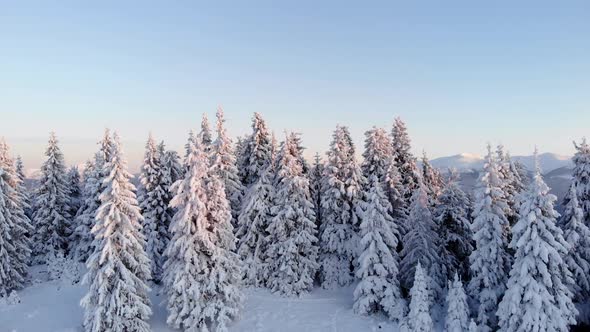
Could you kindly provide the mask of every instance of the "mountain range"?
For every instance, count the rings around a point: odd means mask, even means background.
[[[460,171],[478,170],[482,168],[484,163],[484,157],[475,154],[464,153],[451,156],[438,158],[431,160],[432,165],[440,169],[454,168]],[[539,162],[543,173],[545,174],[557,169],[565,167],[569,168],[573,167],[572,161],[570,156],[565,156],[552,153],[539,154]],[[527,169],[532,170],[534,167],[534,156],[513,156],[512,159],[523,163]]]

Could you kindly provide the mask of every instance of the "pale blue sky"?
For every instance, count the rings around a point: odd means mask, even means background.
[[[529,154],[536,143],[542,151],[572,154],[572,141],[590,133],[590,1],[281,1],[221,1],[217,3],[196,1],[70,1],[0,1],[0,135],[5,136],[15,152],[22,154],[29,168],[39,167],[48,132],[54,129],[62,141],[68,163],[80,163],[91,155],[105,125],[121,132],[131,166],[136,169],[149,131],[179,150],[189,129],[198,127],[202,111],[208,113],[212,121],[217,104],[225,108],[232,136],[249,131],[251,113],[261,112],[278,135],[285,129],[301,131],[310,153],[327,149],[331,132],[337,123],[349,125],[360,149],[364,131],[374,125],[389,127],[397,114],[407,122],[417,152],[424,149],[433,157],[465,152],[482,153],[486,142],[502,142],[515,154]]]

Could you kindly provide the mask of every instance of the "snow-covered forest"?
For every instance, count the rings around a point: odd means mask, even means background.
[[[0,143],[0,331],[85,331],[89,332],[200,331],[514,331],[566,331],[589,323],[588,301],[590,293],[590,147],[583,138],[575,144],[574,169],[568,193],[559,203],[545,182],[538,162],[531,170],[511,158],[507,147],[490,145],[474,191],[464,191],[454,170],[434,167],[425,154],[419,158],[413,154],[409,130],[401,118],[366,130],[364,147],[356,147],[347,126],[336,126],[327,152],[308,161],[304,156],[305,138],[293,131],[276,136],[261,114],[253,114],[250,134],[235,138],[228,136],[223,111],[218,109],[213,127],[204,115],[199,129],[189,132],[184,151],[170,151],[163,140],[148,135],[140,174],[130,174],[118,133],[106,130],[96,150],[81,169],[66,166],[57,133],[50,134],[40,178],[34,187],[26,187],[23,162],[4,140]],[[52,315],[50,306],[70,308],[64,313]]]

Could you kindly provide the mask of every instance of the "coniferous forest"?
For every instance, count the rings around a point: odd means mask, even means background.
[[[213,127],[204,115],[199,129],[189,132],[184,151],[169,151],[164,141],[149,135],[140,172],[136,176],[128,170],[124,149],[116,131],[105,130],[96,149],[81,169],[66,166],[57,133],[50,134],[39,179],[34,186],[25,186],[25,165],[4,139],[0,144],[0,296],[5,303],[19,303],[19,294],[36,285],[31,271],[43,269],[48,280],[64,279],[83,286],[81,332],[150,332],[155,305],[166,307],[165,325],[181,331],[226,331],[242,318],[249,289],[265,289],[278,297],[288,299],[304,298],[310,291],[351,288],[349,309],[353,315],[384,318],[395,331],[566,331],[588,323],[588,301],[590,294],[590,147],[583,138],[575,144],[574,168],[568,193],[559,203],[545,182],[538,162],[532,170],[513,160],[504,146],[489,146],[474,192],[463,191],[455,171],[433,167],[425,153],[419,158],[412,153],[410,132],[402,119],[365,131],[364,147],[355,146],[348,127],[339,125],[334,129],[328,151],[309,160],[304,157],[304,137],[293,131],[276,137],[261,114],[253,114],[249,135],[233,138],[227,132],[223,109],[218,109]],[[156,291],[165,303],[154,303],[149,295]]]

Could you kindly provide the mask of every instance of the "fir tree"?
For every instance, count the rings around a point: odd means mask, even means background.
[[[99,198],[101,185],[100,180],[101,168],[103,164],[101,156],[97,153],[94,160],[87,160],[83,173],[83,177],[82,204],[75,218],[75,223],[76,227],[71,236],[70,241],[73,246],[70,254],[73,259],[80,262],[85,262],[94,250],[93,244],[94,240],[94,236],[91,231],[94,224],[95,214],[100,204]]]
[[[129,182],[132,176],[127,170],[126,162],[123,157],[118,137],[115,132],[110,151],[107,151],[110,160],[105,164],[104,171],[108,175],[104,180],[104,189],[100,195],[101,204],[96,214],[96,221],[92,231],[95,237],[94,245],[95,250],[87,262],[88,271],[82,282],[90,286],[87,294],[80,303],[85,309],[84,328],[88,331],[118,331],[123,332],[138,331],[150,331],[148,320],[151,314],[147,281],[150,276],[150,262],[144,250],[145,240],[141,232],[141,215],[134,192],[134,186]]]
[[[330,149],[327,154],[327,161],[324,168],[321,205],[323,219],[320,230],[320,248],[321,280],[323,288],[332,288],[336,286],[344,286],[349,284],[353,281],[352,272],[353,263],[357,255],[357,237],[358,217],[357,213],[358,199],[357,186],[351,187],[352,175],[358,172],[358,167],[354,159],[354,148],[351,144],[344,128],[339,126],[334,133]]]
[[[164,285],[168,297],[167,306],[169,313],[167,321],[171,327],[188,331],[207,331],[209,325],[218,330],[224,331],[229,320],[236,316],[241,306],[242,296],[238,288],[240,272],[237,262],[237,255],[232,253],[235,240],[232,233],[231,214],[228,201],[224,196],[225,190],[222,182],[208,166],[208,157],[200,141],[189,141],[189,153],[187,157],[188,170],[184,178],[174,184],[172,188],[175,195],[170,204],[177,210],[170,227],[172,238],[165,252],[167,258],[164,268]]]
[[[25,174],[24,165],[21,157],[19,155],[15,162],[15,167],[16,173],[20,182],[20,194],[22,198],[23,209],[26,216],[29,220],[29,224],[32,218],[33,210],[32,212],[31,198],[30,194],[25,184],[26,178]]]
[[[390,162],[387,173],[386,180],[386,192],[390,203],[392,207],[392,216],[399,231],[398,244],[397,252],[401,251],[403,239],[408,230],[407,222],[409,211],[403,194],[405,190],[403,187],[401,177],[397,168],[394,162]]]
[[[452,173],[439,198],[439,201],[433,213],[435,222],[437,223],[437,232],[441,238],[443,251],[440,253],[450,275],[457,273],[463,278],[467,278],[469,274],[469,257],[473,249],[472,240],[473,235],[470,228],[471,224],[469,216],[470,206],[470,202],[467,196],[460,188],[457,183],[455,175]]]
[[[232,223],[237,226],[237,219],[239,215],[244,194],[244,189],[240,181],[236,164],[236,160],[232,146],[232,142],[226,131],[224,124],[225,120],[223,111],[220,107],[216,113],[217,119],[216,127],[217,133],[217,138],[214,144],[213,166],[216,171],[218,176],[222,179],[226,192],[226,196],[230,203],[232,214]]]
[[[488,152],[483,172],[480,176],[476,190],[476,201],[473,214],[474,220],[472,224],[472,230],[475,243],[475,248],[470,256],[471,272],[472,278],[469,285],[470,292],[479,304],[477,319],[481,330],[494,329],[497,324],[495,312],[498,305],[506,288],[507,270],[509,259],[504,231],[508,224],[505,212],[507,208],[502,189],[502,183],[499,176],[495,158],[488,144]]]
[[[33,238],[33,251],[36,256],[36,261],[42,263],[59,252],[67,252],[68,248],[68,237],[71,232],[71,220],[68,196],[69,192],[63,155],[58,145],[58,141],[54,133],[50,134],[48,147],[45,153],[47,160],[42,164],[40,184],[36,193],[34,220],[36,231]]]
[[[201,130],[199,134],[200,138],[204,148],[207,152],[211,150],[211,146],[213,142],[211,131],[208,118],[205,112],[202,116],[201,126]]]
[[[572,274],[575,282],[572,286],[572,292],[577,300],[585,299],[590,293],[590,231],[583,221],[583,211],[579,206],[575,185],[572,183],[565,199],[567,202],[564,213],[561,219],[561,223],[563,226],[564,237],[569,245],[567,256],[565,255],[564,260]]]
[[[555,224],[558,214],[554,209],[555,196],[549,193],[549,189],[543,180],[537,165],[533,181],[524,195],[519,213],[520,218],[514,227],[513,239],[510,244],[511,248],[515,250],[515,259],[511,270],[506,292],[498,308],[499,326],[502,331],[569,331],[569,326],[575,324],[575,317],[578,313],[572,301],[572,294],[566,285],[573,283],[572,275],[562,257],[566,255],[569,247],[562,235],[562,231]]]
[[[431,202],[431,206],[437,205],[436,204],[444,186],[444,182],[442,176],[438,170],[431,165],[429,160],[425,152],[423,152],[422,163],[422,180],[424,184]]]
[[[268,269],[266,265],[266,257],[268,245],[267,239],[268,235],[267,229],[272,217],[271,210],[273,205],[274,189],[272,183],[270,165],[253,186],[249,189],[244,201],[243,207],[238,219],[238,226],[236,234],[239,241],[237,252],[240,256],[243,263],[244,282],[247,285],[259,287],[265,285],[268,275]]]
[[[412,287],[410,293],[411,301],[409,305],[409,311],[407,321],[408,331],[413,332],[430,332],[434,330],[432,319],[430,315],[430,305],[431,307],[428,282],[428,278],[425,273],[420,263],[419,262],[415,268],[416,272],[414,278]]]
[[[259,113],[255,113],[252,122],[252,134],[242,143],[244,151],[242,153],[244,154],[242,168],[240,171],[242,175],[242,184],[248,189],[255,183],[268,166],[272,164],[271,147],[271,138],[265,122]]]
[[[392,156],[392,146],[391,141],[384,129],[374,127],[365,133],[365,149],[363,153],[363,162],[361,166],[362,172],[365,178],[369,179],[372,175],[376,175],[379,181],[379,185],[386,189],[387,177]]]
[[[355,301],[353,307],[354,312],[361,314],[370,314],[380,312],[386,312],[390,318],[397,320],[403,319],[403,309],[398,276],[399,259],[396,252],[398,231],[390,214],[391,206],[382,188],[378,175],[374,174],[369,177],[369,185],[365,194],[365,202],[360,206],[362,218],[360,237],[361,253],[359,257],[359,267],[355,274],[360,281],[354,292]]]
[[[448,332],[461,332],[468,331],[470,327],[469,310],[466,293],[463,288],[463,284],[460,280],[458,275],[455,272],[453,281],[448,281],[447,308],[447,314],[445,324],[445,330]]]
[[[155,283],[160,283],[162,274],[163,258],[163,254],[170,237],[168,230],[173,213],[168,206],[171,199],[169,191],[169,185],[166,181],[162,164],[162,157],[151,133],[146,144],[146,149],[139,179],[141,184],[141,193],[139,197],[139,204],[143,218],[142,230],[147,242],[146,245],[146,251],[151,263],[151,275]]]
[[[574,164],[574,168],[572,176],[577,190],[577,194],[580,206],[584,213],[584,222],[586,226],[590,228],[590,145],[588,145],[585,137],[579,145],[574,142],[574,145],[577,151],[572,159]]]
[[[505,214],[511,226],[515,224],[518,218],[518,197],[520,193],[516,190],[515,185],[516,182],[515,177],[516,175],[512,172],[511,161],[509,158],[509,154],[505,152],[502,145],[498,145],[496,152],[497,156],[497,165],[499,177],[502,183],[501,187],[504,193],[504,198],[507,204]],[[510,237],[510,232],[508,229],[507,233]]]
[[[177,152],[170,150],[166,150],[164,143],[165,142],[161,142],[158,146],[158,148],[161,159],[162,170],[165,181],[168,185],[168,188],[175,182],[183,177],[183,168],[180,162],[180,158]]]
[[[414,279],[415,269],[418,263],[422,263],[425,270],[430,279],[431,295],[435,298],[440,295],[447,279],[446,269],[440,256],[441,249],[439,235],[428,205],[429,203],[427,194],[425,190],[424,185],[420,184],[414,195],[408,221],[411,227],[404,237],[404,246],[401,252],[400,279],[402,286],[409,290],[412,286],[412,283]]]
[[[404,189],[404,197],[408,206],[411,204],[412,197],[414,190],[418,187],[419,173],[415,158],[411,152],[411,143],[405,123],[398,116],[394,122],[392,131],[393,157],[396,166],[400,174],[402,185]]]
[[[76,216],[82,204],[82,192],[80,182],[80,175],[77,167],[71,167],[67,173],[68,194],[69,198],[69,214],[72,219]],[[76,226],[73,222],[71,227],[72,233]]]
[[[324,169],[324,166],[321,160],[319,153],[316,153],[314,157],[314,162],[310,174],[310,190],[312,201],[314,204],[314,209],[316,216],[316,225],[319,230],[322,223],[321,201],[322,195],[322,181]]]
[[[275,204],[273,208],[273,217],[267,229],[268,233],[268,248],[266,260],[269,272],[267,287],[273,291],[286,295],[298,295],[311,289],[313,285],[315,273],[318,267],[317,258],[318,251],[317,244],[315,217],[309,191],[309,181],[303,173],[303,168],[300,162],[300,152],[297,135],[289,134],[283,144],[278,156]]]

